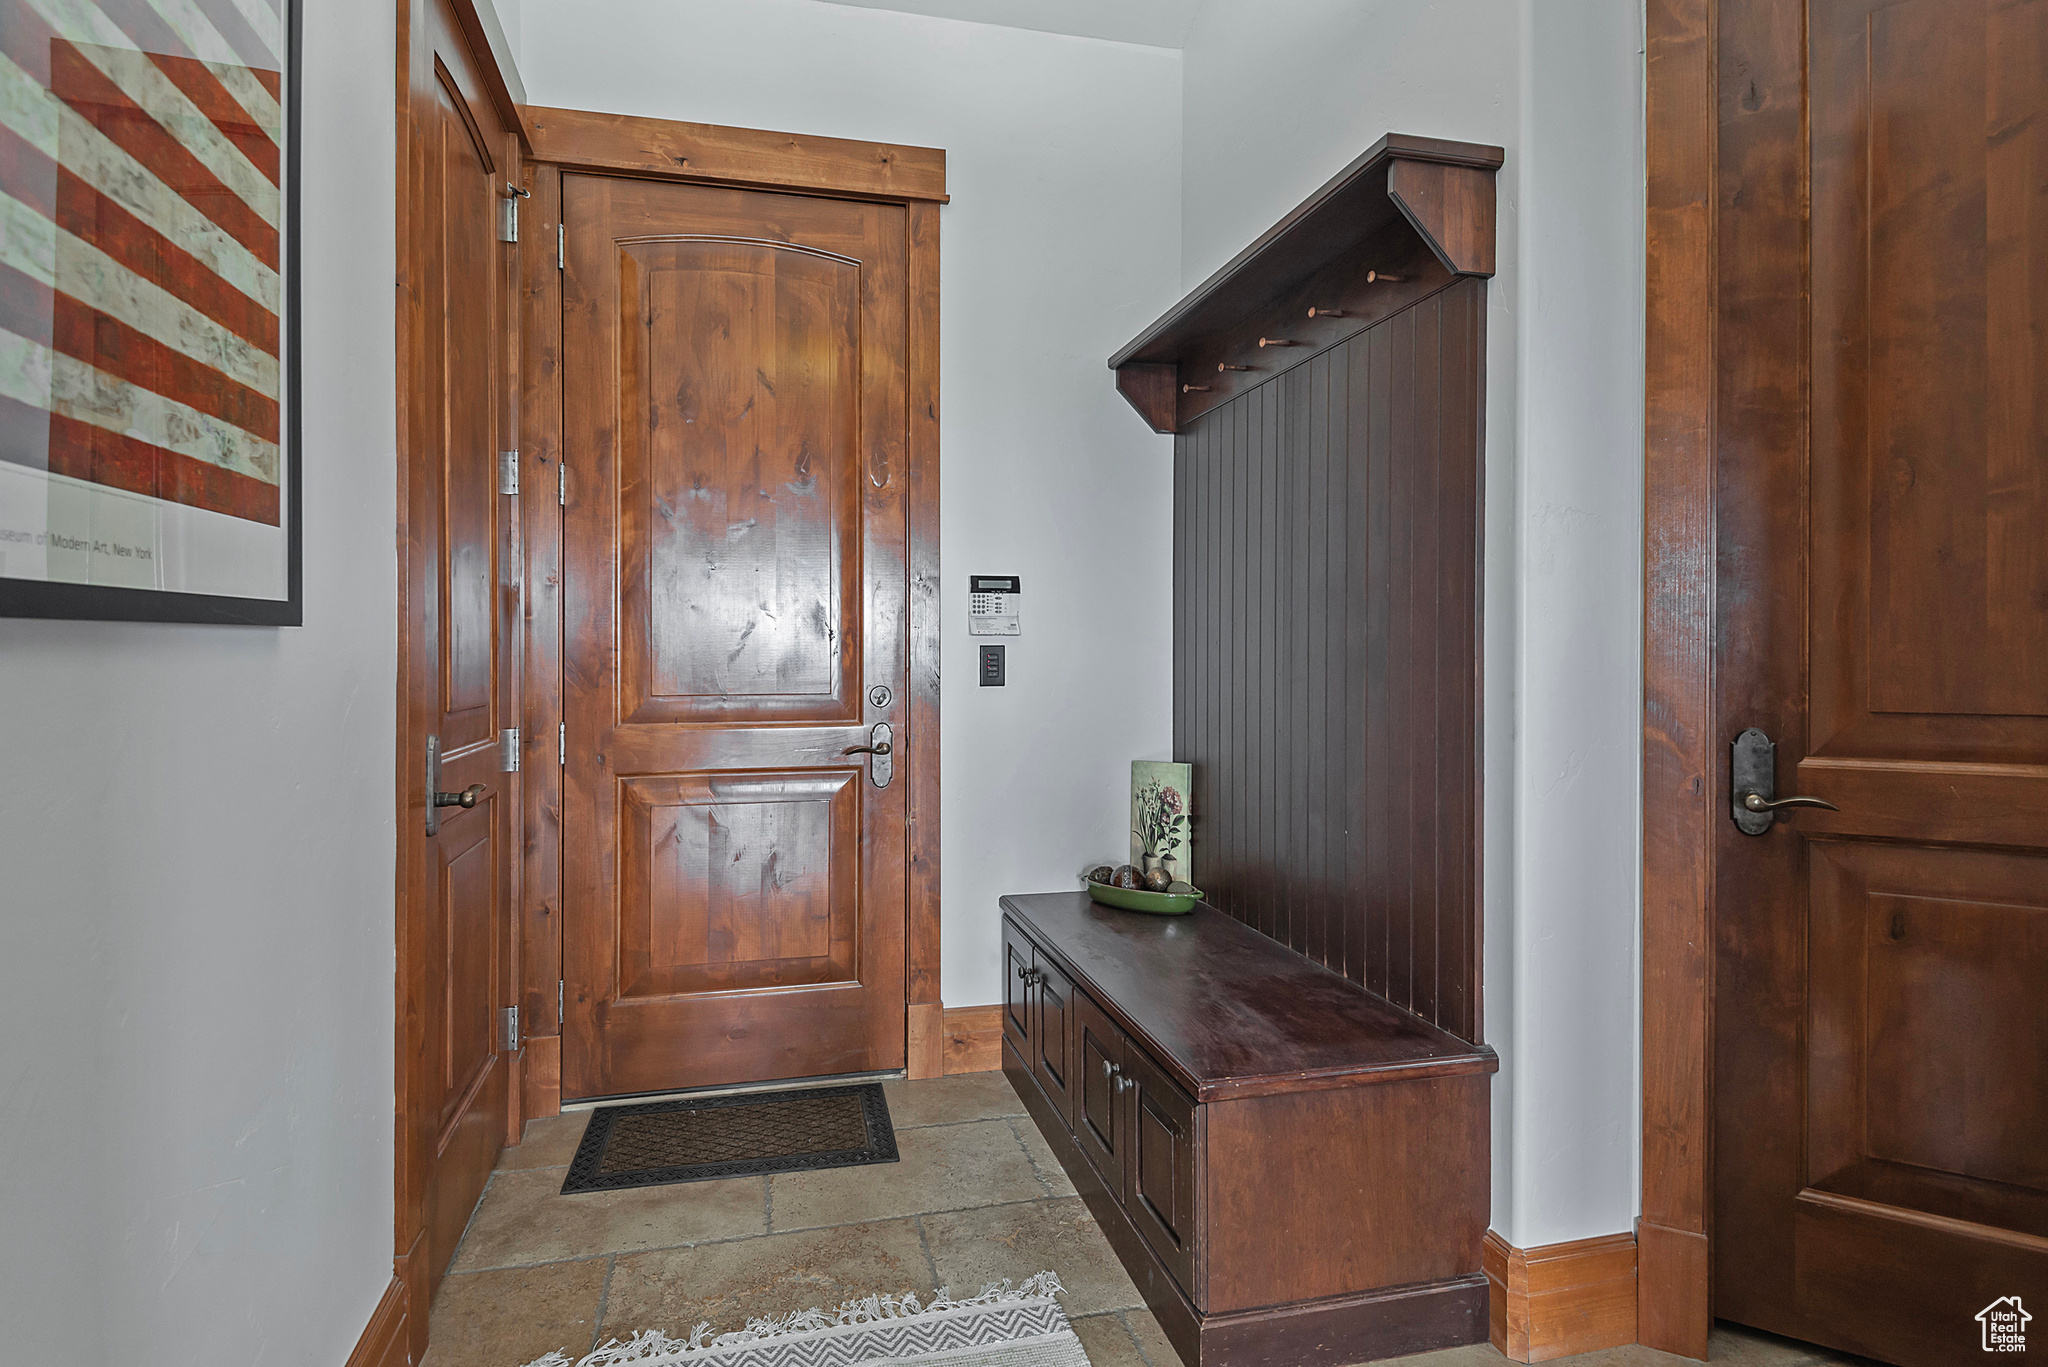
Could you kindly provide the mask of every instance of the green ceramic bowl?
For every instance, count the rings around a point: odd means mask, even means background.
[[[1159,893],[1137,889],[1124,889],[1084,880],[1089,894],[1095,902],[1124,909],[1160,915],[1182,915],[1192,911],[1204,896],[1199,889],[1188,893]]]

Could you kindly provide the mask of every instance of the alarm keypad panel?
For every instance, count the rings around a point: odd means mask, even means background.
[[[970,575],[969,634],[975,636],[1021,636],[1020,579],[1016,576]]]

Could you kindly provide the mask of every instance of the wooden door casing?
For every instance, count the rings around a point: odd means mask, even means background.
[[[907,716],[905,241],[901,206],[577,175],[563,177],[565,452],[570,471],[565,529],[564,1094],[598,1096],[896,1068],[904,1065],[905,786],[878,786],[863,756],[846,754],[882,722],[904,736]]]
[[[1914,1366],[1980,1357],[1978,1311],[2005,1294],[2048,1300],[2048,994],[2048,542],[2048,350],[2037,343],[2048,318],[2048,138],[2032,130],[2048,116],[2048,18],[2038,8],[1960,0],[1824,0],[1800,15],[1756,0],[1718,5],[1721,105],[1718,161],[1717,634],[1714,707],[1720,745],[1754,725],[1777,741],[1777,791],[1831,800],[1840,810],[1787,813],[1762,837],[1735,830],[1725,748],[1715,758],[1712,1146],[1713,1313],[1751,1325]]]
[[[500,1010],[510,1003],[515,970],[511,917],[518,881],[517,775],[503,772],[501,733],[518,722],[520,687],[517,623],[521,605],[515,509],[499,491],[498,454],[512,433],[510,377],[517,345],[508,298],[517,256],[498,234],[505,182],[517,179],[517,140],[485,85],[488,60],[476,58],[453,6],[421,4],[408,15],[406,153],[399,239],[404,249],[399,314],[402,546],[399,773],[405,803],[400,821],[398,1243],[415,1296],[431,1296],[518,1116]],[[440,809],[437,833],[427,834],[429,737],[440,752],[439,791],[483,787],[474,807]],[[424,1335],[425,1303],[416,1300],[415,1345]]]

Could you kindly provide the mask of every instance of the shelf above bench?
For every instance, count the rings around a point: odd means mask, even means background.
[[[1109,359],[1120,392],[1156,432],[1171,433],[1210,410],[1464,276],[1490,277],[1494,272],[1495,174],[1505,157],[1502,148],[1389,133]]]

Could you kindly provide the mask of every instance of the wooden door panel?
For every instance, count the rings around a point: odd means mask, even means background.
[[[440,716],[437,727],[444,755],[494,738],[497,727],[498,521],[495,442],[502,389],[495,282],[500,250],[493,222],[497,206],[495,163],[474,114],[445,63],[436,65],[437,90],[442,102],[436,125],[441,237],[435,295],[439,309],[438,519],[440,523],[439,626]]]
[[[2030,1308],[2048,1292],[2048,1240],[2014,1235],[1987,1239],[1981,1225],[1913,1215],[1882,1205],[1809,1189],[1795,1201],[1795,1291],[1802,1310],[1832,1344],[1888,1362],[1962,1364],[1989,1361],[1975,1315],[2004,1297],[2017,1295]]]
[[[563,178],[565,514],[564,1095],[586,1097],[895,1068],[905,1061],[904,784],[877,785],[864,760],[847,754],[886,721],[905,746],[908,575],[903,453],[907,439],[905,220],[900,206],[572,174]]]
[[[621,647],[626,721],[857,719],[860,707],[846,695],[860,655],[860,261],[781,243],[665,237],[619,243],[621,408],[646,417],[621,428]]]
[[[1814,231],[1826,245],[1813,253],[1813,611],[1812,754],[2048,763],[2048,634],[2038,629],[2048,598],[2048,474],[2048,344],[2048,270],[2048,137],[2047,18],[2038,7],[1967,0],[1831,0],[1812,6]]]
[[[1127,1129],[1125,1155],[1124,1203],[1140,1234],[1187,1291],[1193,1292],[1196,1217],[1195,1106],[1138,1048],[1127,1048],[1124,1068],[1132,1085],[1125,1095]]]
[[[1014,1043],[1020,1057],[1028,1058],[1030,1047],[1030,1013],[1032,992],[1030,982],[1034,951],[1032,944],[1014,927],[1005,921],[1003,928],[1004,958],[1004,1032]]]
[[[1813,846],[1809,1066],[1808,1181],[1813,1186],[1934,1215],[2011,1227],[2048,1238],[2048,992],[2048,858],[2026,854],[1817,841]]]
[[[1084,992],[1075,992],[1074,1093],[1074,1133],[1080,1149],[1102,1179],[1107,1190],[1120,1201],[1126,1198],[1124,1150],[1128,1132],[1126,1090],[1120,1079],[1127,1053],[1125,1035]]]
[[[1032,1007],[1031,1058],[1034,1077],[1070,1127],[1074,1117],[1074,1092],[1072,1072],[1075,990],[1069,978],[1042,952],[1035,954],[1032,987]]]
[[[432,997],[437,1013],[435,1033],[440,1039],[438,1128],[443,1139],[497,1058],[495,1011],[503,902],[495,828],[497,803],[483,803],[448,823],[435,843],[440,864],[437,981]]]
[[[859,915],[858,861],[840,856],[860,839],[862,771],[801,770],[762,774],[715,773],[621,780],[621,999],[855,981]]]

